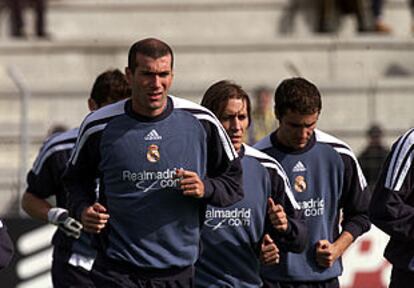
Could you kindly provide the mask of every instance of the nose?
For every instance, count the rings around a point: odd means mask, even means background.
[[[305,127],[300,127],[302,128],[298,128],[298,132],[297,132],[299,137],[301,138],[299,139],[306,139],[308,136],[308,129]]]
[[[231,125],[231,129],[234,131],[239,131],[241,128],[241,123],[239,119],[237,118],[239,117],[234,117],[233,119],[232,117]]]
[[[151,85],[154,87],[160,87],[161,85],[161,80],[160,76],[156,75],[154,75],[151,79]]]

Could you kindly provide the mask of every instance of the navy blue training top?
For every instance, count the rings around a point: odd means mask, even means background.
[[[210,111],[199,105],[183,99],[168,96],[167,109],[157,118],[147,118],[133,112],[131,100],[126,100],[104,107],[87,117],[83,122],[77,144],[64,178],[69,194],[72,211],[78,219],[83,209],[93,203],[93,184],[96,177],[100,179],[99,201],[107,208],[110,218],[106,229],[101,235],[101,250],[107,257],[143,268],[152,268],[165,269],[193,265],[198,257],[200,221],[207,203],[222,206],[230,205],[243,198],[243,191],[240,187],[241,177],[241,165],[227,135],[219,122]],[[182,191],[178,188],[175,170],[180,168],[197,172],[205,186],[205,197],[198,199],[182,195]]]
[[[259,255],[262,238],[266,231],[265,222],[267,215],[267,201],[269,197],[273,197],[277,203],[281,203],[288,211],[291,207],[300,208],[294,198],[286,175],[279,163],[267,155],[245,144],[241,147],[240,156],[242,158],[244,199],[226,208],[219,208],[209,205],[206,212],[204,224],[202,230],[202,252],[196,264],[195,285],[199,287],[257,287],[261,286]],[[272,181],[268,169],[274,171],[276,180]],[[280,193],[282,197],[276,196]]]
[[[51,196],[56,196],[56,207],[67,208],[67,199],[61,178],[66,168],[69,159],[77,138],[79,129],[75,128],[62,133],[56,133],[50,136],[43,144],[31,170],[27,174],[27,187],[26,191],[41,199],[47,198]],[[63,261],[68,261],[70,256],[74,252],[89,257],[95,257],[96,251],[91,246],[91,235],[87,233],[83,232],[78,240],[67,236],[61,231],[57,229],[52,239],[52,243],[55,247],[55,252],[64,257]]]
[[[344,231],[348,231],[355,239],[370,228],[368,217],[369,194],[366,189],[367,185],[361,169],[350,147],[335,137],[316,129],[311,139],[306,147],[298,151],[293,151],[283,146],[277,141],[275,132],[261,140],[255,147],[273,157],[279,161],[288,175],[294,195],[303,213],[309,233],[308,246],[303,252],[298,254],[294,253],[281,254],[280,264],[272,266],[266,266],[262,268],[262,274],[265,279],[275,282],[292,281],[322,281],[340,276],[342,272],[341,258],[331,268],[325,268],[318,265],[316,261],[316,243],[324,238],[332,243],[339,237],[339,223]],[[340,212],[342,208],[343,218],[340,223]]]

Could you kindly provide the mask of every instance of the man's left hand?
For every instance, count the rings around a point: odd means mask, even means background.
[[[319,265],[326,268],[332,267],[335,262],[340,255],[339,251],[335,248],[335,245],[334,245],[327,240],[319,240],[316,245],[316,260],[318,264]]]

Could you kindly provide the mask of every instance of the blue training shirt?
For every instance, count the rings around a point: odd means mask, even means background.
[[[95,176],[100,179],[99,201],[107,208],[110,216],[109,222],[102,236],[101,251],[108,257],[115,260],[126,262],[141,268],[152,268],[165,269],[193,265],[198,256],[200,221],[207,203],[222,206],[230,205],[243,197],[243,191],[240,187],[241,173],[240,162],[222,126],[212,113],[203,107],[189,101],[168,95],[167,109],[157,118],[149,118],[138,115],[132,111],[132,100],[126,100],[104,107],[87,117],[83,123],[76,147],[65,175],[65,182],[69,192],[72,211],[78,219],[84,208],[91,205],[93,196],[91,189]],[[178,181],[175,177],[175,170],[180,168],[197,172],[205,186],[205,197],[198,199],[182,195],[182,190],[178,188]]]
[[[319,240],[326,239],[332,243],[339,237],[340,209],[343,211],[342,229],[348,231],[355,239],[370,228],[368,217],[369,194],[366,189],[367,185],[365,179],[354,155],[348,145],[332,136],[316,129],[314,134],[306,147],[299,151],[292,151],[278,143],[275,132],[261,140],[255,147],[273,157],[279,161],[288,175],[294,195],[303,213],[309,232],[308,246],[301,254],[293,253],[281,254],[280,264],[262,268],[262,274],[265,279],[272,282],[295,281],[322,281],[337,277],[342,274],[342,264],[340,259],[330,268],[323,268],[316,263],[316,244]]]
[[[265,220],[267,216],[267,202],[269,197],[274,197],[276,201],[286,207],[300,208],[294,199],[286,174],[278,162],[267,155],[245,144],[241,148],[240,155],[242,159],[244,199],[226,208],[220,208],[209,205],[205,214],[205,219],[202,231],[202,253],[196,264],[195,285],[199,287],[237,287],[252,288],[261,286],[259,254],[262,237],[266,233]],[[276,175],[272,182],[269,170],[274,171]],[[276,193],[282,193],[283,197],[277,197]]]

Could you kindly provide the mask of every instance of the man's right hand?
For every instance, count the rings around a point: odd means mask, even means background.
[[[99,203],[96,203],[91,206],[85,208],[82,212],[81,217],[81,221],[83,225],[83,229],[87,232],[92,233],[100,233],[101,231],[106,225],[110,216],[106,213],[107,209]]]
[[[73,218],[69,217],[69,214],[67,210],[62,208],[57,207],[49,209],[48,214],[47,213],[49,223],[59,226],[57,228],[64,232],[67,236],[77,239],[80,237],[82,228],[82,224]]]

